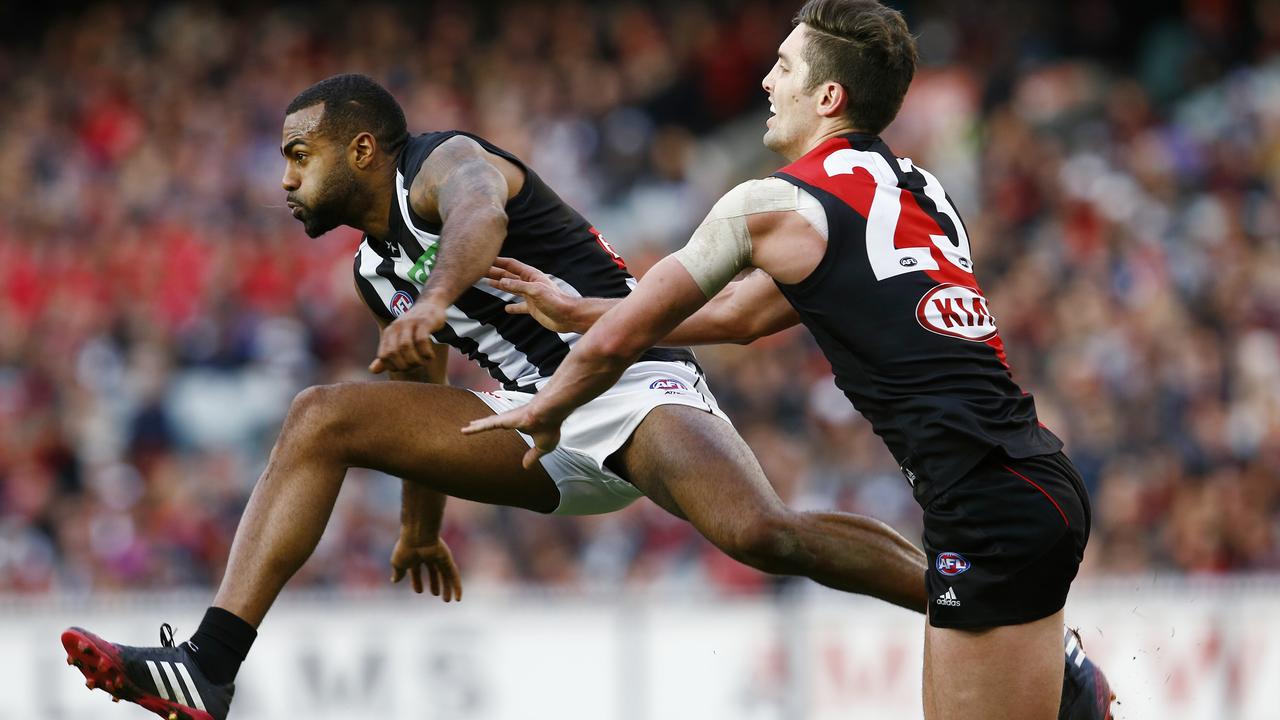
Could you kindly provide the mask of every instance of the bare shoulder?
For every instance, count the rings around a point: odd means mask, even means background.
[[[448,182],[460,181],[469,184],[478,181],[479,186],[486,186],[505,193],[505,200],[512,198],[523,188],[524,170],[505,158],[490,152],[474,139],[465,135],[456,135],[440,143],[424,161],[410,188],[410,201],[416,214],[428,218],[439,217],[439,193]]]

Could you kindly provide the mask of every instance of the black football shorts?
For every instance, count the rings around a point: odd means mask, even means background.
[[[1015,460],[996,449],[961,479],[934,498],[924,509],[924,547],[929,564],[925,577],[929,596],[929,622],[935,627],[972,629],[1021,624],[1049,616],[1064,607],[1069,587],[1076,575],[1089,534],[1092,511],[1080,476],[1062,452]]]

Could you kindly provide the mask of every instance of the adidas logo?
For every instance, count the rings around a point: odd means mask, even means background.
[[[184,663],[180,662],[158,661],[147,660],[146,665],[157,689],[157,693],[163,700],[171,700],[203,711],[206,710],[203,700],[190,675]],[[164,684],[160,670],[162,670],[169,683],[168,687]],[[182,678],[183,684],[179,684],[178,676]]]
[[[956,595],[953,588],[949,587],[946,593],[939,595],[935,602],[939,605],[959,607],[961,604]]]

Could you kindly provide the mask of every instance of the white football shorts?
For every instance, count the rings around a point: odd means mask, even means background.
[[[580,515],[607,513],[627,506],[642,495],[638,489],[605,466],[607,458],[621,448],[652,409],[664,405],[683,405],[697,408],[729,422],[709,390],[704,377],[693,364],[682,362],[644,361],[632,365],[612,388],[572,413],[562,426],[560,444],[539,460],[559,489],[561,500],[553,514]],[[520,407],[533,400],[534,394],[511,391],[473,392],[497,414]],[[529,446],[533,445],[532,437],[519,433]]]

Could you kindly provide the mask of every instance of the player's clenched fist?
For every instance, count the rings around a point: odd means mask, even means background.
[[[383,329],[381,335],[376,359],[368,367],[373,374],[388,371],[404,371],[423,366],[435,357],[431,335],[445,326],[447,310],[443,306],[421,301]]]

